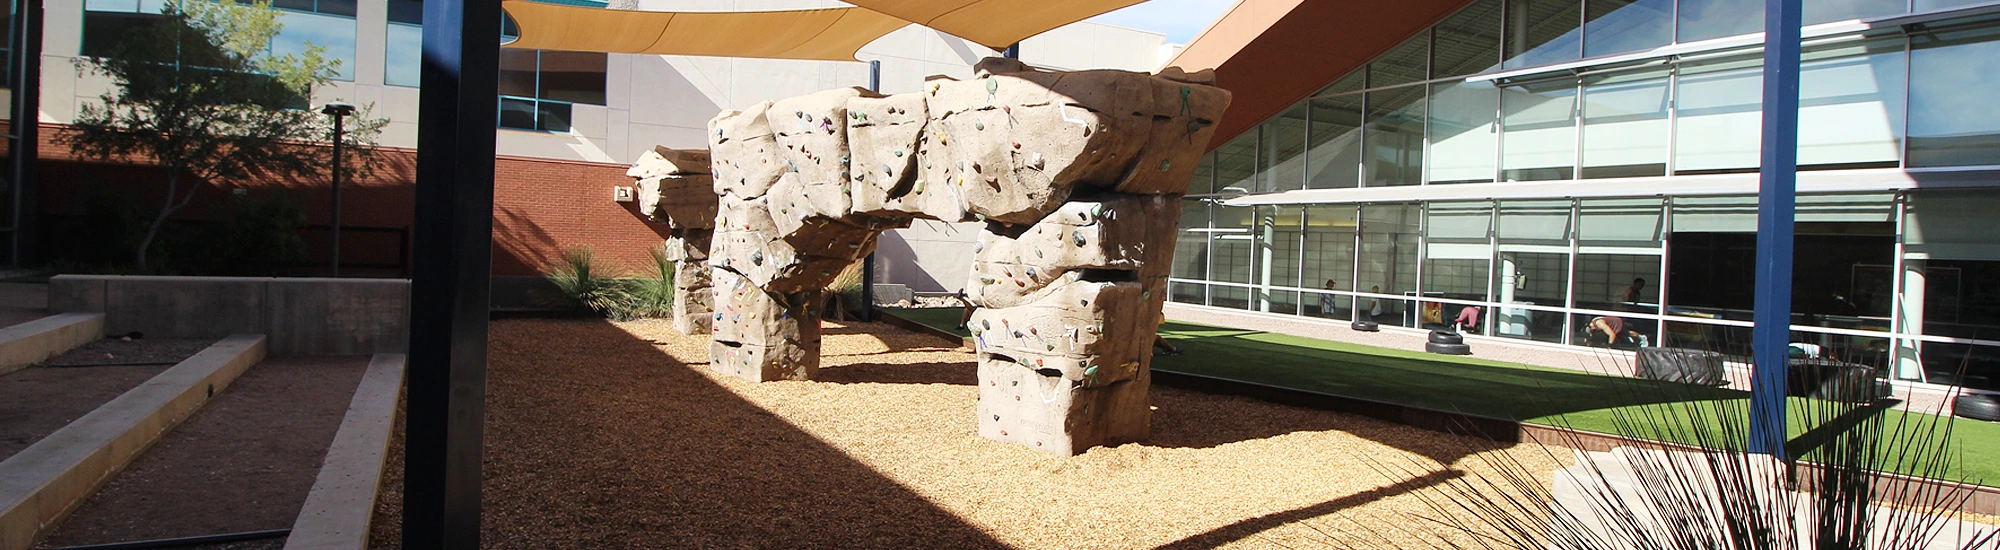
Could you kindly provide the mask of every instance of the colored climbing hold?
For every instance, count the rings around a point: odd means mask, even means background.
[[[1170,170],[1170,159],[1163,159],[1160,164],[1159,169],[1161,171],[1166,171]]]
[[[998,84],[996,79],[990,77],[986,79],[986,88],[989,94],[997,93]]]
[[[985,126],[983,121],[975,121],[975,129],[984,131]]]

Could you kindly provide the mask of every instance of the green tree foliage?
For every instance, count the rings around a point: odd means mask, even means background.
[[[160,202],[136,248],[135,267],[143,273],[153,270],[147,255],[165,222],[207,187],[257,178],[327,178],[331,170],[330,149],[306,144],[332,140],[330,118],[307,108],[313,91],[326,84],[340,64],[312,45],[303,54],[272,55],[267,47],[282,27],[278,12],[266,2],[242,5],[232,0],[179,0],[166,4],[161,22],[132,32],[105,56],[79,60],[79,69],[110,78],[116,85],[96,102],[83,104],[73,125],[57,139],[82,158],[101,161],[153,163],[163,168],[165,189]],[[384,121],[361,115],[350,119],[344,139],[352,148],[346,173],[364,176],[373,167],[370,149]]]

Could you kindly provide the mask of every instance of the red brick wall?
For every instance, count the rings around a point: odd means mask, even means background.
[[[500,156],[496,162],[493,275],[500,276],[534,276],[566,247],[590,247],[599,258],[630,269],[643,269],[650,263],[646,249],[664,244],[667,228],[638,216],[635,204],[612,202],[612,187],[632,184],[621,165]],[[81,162],[71,155],[68,147],[53,142],[62,127],[44,123],[38,168],[40,181],[39,210],[48,216],[80,216],[87,198],[98,192],[138,194],[153,204],[162,199],[161,171],[154,166]],[[409,229],[413,227],[415,150],[385,147],[379,152],[382,167],[372,176],[343,182],[343,227]],[[291,179],[265,178],[201,189],[195,202],[176,216],[197,219],[208,216],[213,206],[229,194],[228,187],[243,187],[256,194],[282,190],[305,209],[308,225],[325,226],[330,220],[330,187],[326,177]],[[356,258],[393,258],[396,251],[379,237],[349,239],[344,232],[344,261]],[[63,240],[63,236],[44,233],[44,248],[85,245]],[[317,257],[324,258],[324,235],[310,233],[306,236]],[[357,244],[379,250],[357,250]]]

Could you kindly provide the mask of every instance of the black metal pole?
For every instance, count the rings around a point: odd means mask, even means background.
[[[861,320],[871,322],[876,320],[876,313],[873,286],[875,282],[874,270],[875,254],[872,250],[864,259],[862,288]],[[880,92],[880,85],[881,66],[879,60],[869,60],[869,91]],[[881,237],[879,233],[877,237],[878,244]]]
[[[43,23],[43,3],[35,0],[16,0],[10,48],[12,97],[10,108],[11,133],[14,139],[7,144],[10,163],[8,176],[13,197],[9,236],[12,241],[7,259],[10,265],[16,267],[38,263],[39,226],[35,169],[39,156],[39,125],[38,121]]]
[[[491,0],[429,0],[424,3],[415,222],[406,414],[402,548],[471,550],[479,547],[483,402],[488,328],[498,63],[501,22],[500,2]]]
[[[340,265],[341,247],[340,235],[342,206],[341,195],[342,173],[343,169],[342,154],[344,135],[344,114],[334,114],[334,137],[332,155],[333,164],[332,169],[331,217],[330,225],[331,241],[331,273],[334,278],[340,277]]]

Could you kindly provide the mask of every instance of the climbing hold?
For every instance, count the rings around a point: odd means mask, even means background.
[[[990,77],[986,79],[986,88],[989,94],[997,93],[998,84],[996,79]]]
[[[1170,170],[1170,159],[1163,159],[1160,164],[1159,169],[1161,171],[1166,171]]]
[[[975,129],[984,131],[985,126],[983,121],[975,121]]]
[[[905,153],[903,149],[897,149],[892,153],[897,157],[903,157]]]
[[[1086,245],[1086,239],[1082,234],[1080,228],[1073,233],[1073,241],[1076,246],[1081,247]]]

